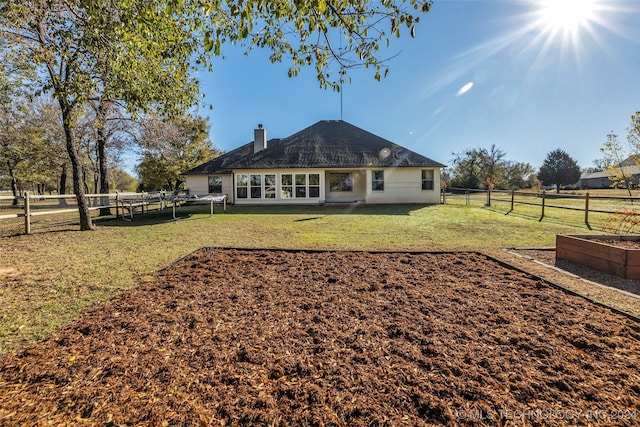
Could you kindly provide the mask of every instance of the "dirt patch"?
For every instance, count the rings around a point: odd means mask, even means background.
[[[0,362],[0,424],[5,425],[316,425],[320,426],[425,425],[637,425],[640,420],[640,324],[550,287],[546,283],[503,266],[482,255],[470,253],[448,254],[202,250],[159,274],[156,280],[119,296],[40,343],[9,353]]]
[[[0,277],[5,276],[13,275],[13,274],[17,273],[17,269],[16,269],[12,267],[0,267]]]

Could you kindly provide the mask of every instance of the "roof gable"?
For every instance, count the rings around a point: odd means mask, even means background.
[[[321,121],[286,138],[269,140],[265,149],[255,153],[251,142],[191,170],[186,174],[230,173],[234,169],[297,168],[345,168],[368,167],[445,167],[444,165],[371,133],[341,120]]]

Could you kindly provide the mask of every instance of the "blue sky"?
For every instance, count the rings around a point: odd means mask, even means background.
[[[391,59],[388,77],[376,82],[370,70],[351,70],[352,82],[344,87],[341,95],[333,91],[320,89],[313,68],[304,69],[298,77],[287,78],[287,64],[270,64],[267,51],[254,50],[247,58],[240,48],[227,46],[225,59],[216,59],[213,71],[198,74],[206,102],[213,105],[213,109],[201,108],[198,113],[209,118],[211,139],[217,148],[228,151],[252,140],[254,128],[261,122],[267,130],[269,138],[288,136],[320,120],[341,118],[355,125],[450,166],[453,155],[469,148],[489,147],[493,144],[505,151],[507,160],[530,163],[537,170],[551,150],[562,147],[583,168],[593,166],[593,160],[602,157],[599,149],[612,129],[624,141],[631,114],[640,109],[640,0],[435,0],[432,11],[422,16],[413,39],[407,34],[393,41],[386,54],[399,56]],[[566,10],[555,10],[551,5],[565,2]]]

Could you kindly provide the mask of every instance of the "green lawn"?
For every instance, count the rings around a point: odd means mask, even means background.
[[[118,292],[134,287],[142,281],[152,280],[154,272],[203,246],[258,248],[453,251],[458,250],[481,250],[508,247],[546,247],[555,245],[555,236],[559,233],[585,234],[590,231],[578,222],[575,226],[559,222],[539,222],[523,216],[509,215],[491,209],[456,205],[421,206],[415,205],[389,206],[345,206],[316,207],[230,207],[226,212],[208,216],[208,206],[183,207],[177,210],[182,219],[172,221],[171,210],[136,216],[130,223],[117,219],[97,221],[97,231],[87,232],[73,231],[37,232],[31,236],[0,237],[0,354],[12,347],[38,339],[75,318],[87,307],[107,300]]]

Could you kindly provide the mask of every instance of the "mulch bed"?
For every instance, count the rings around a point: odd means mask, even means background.
[[[538,279],[511,269],[475,253],[432,254],[422,253],[311,252],[257,250],[203,249],[158,274],[156,281],[116,297],[40,343],[7,354],[0,362],[0,425],[306,425],[329,426],[425,425],[639,425],[640,418],[640,324],[555,289]]]
[[[627,249],[640,249],[640,241],[630,240],[601,240],[600,242],[602,243]]]

